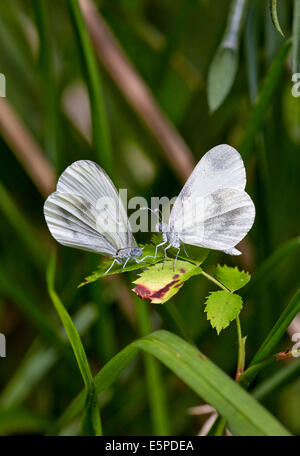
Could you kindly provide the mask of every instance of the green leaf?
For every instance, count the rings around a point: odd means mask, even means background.
[[[238,64],[238,57],[237,53],[230,49],[225,49],[219,48],[210,66],[208,77],[208,103],[210,111],[213,112],[221,105],[232,87],[236,75]]]
[[[19,208],[14,200],[4,186],[0,182],[0,209],[1,213],[7,220],[17,236],[23,244],[29,260],[35,263],[37,269],[43,271],[43,275],[47,264],[48,250],[44,245],[36,228]]]
[[[240,33],[243,25],[247,4],[247,0],[233,0],[231,4],[226,29],[222,41],[210,66],[208,77],[208,103],[210,111],[213,112],[220,106],[228,94],[233,84],[236,74],[238,66],[239,54],[238,52],[239,48]]]
[[[154,260],[155,249],[155,245],[151,244],[146,244],[148,245],[142,246],[143,250],[143,255],[141,258],[149,256],[154,258],[146,258],[145,262],[137,263],[133,260],[128,262],[125,268],[123,268],[123,265],[116,264],[112,267],[107,275],[108,276],[136,270],[151,266],[151,265],[162,261],[163,257],[161,252],[157,252],[157,256]],[[81,287],[90,283],[94,282],[100,278],[106,276],[106,272],[109,268],[113,260],[112,258],[103,261],[93,273],[85,278],[83,282],[78,286]]]
[[[154,304],[163,304],[176,294],[183,285],[185,281],[194,275],[197,275],[201,273],[201,268],[185,261],[177,260],[175,271],[174,268],[174,259],[168,259],[165,263],[157,264],[141,273],[136,281],[132,282],[137,285],[133,290],[140,298],[149,300]]]
[[[251,278],[250,274],[244,271],[240,271],[237,267],[230,267],[226,265],[220,266],[218,264],[214,272],[215,278],[231,291],[235,291],[245,286],[249,282]]]
[[[277,10],[277,0],[269,0],[270,9],[271,13],[272,20],[275,27],[278,32],[284,37],[284,34],[281,28],[278,17]]]
[[[290,435],[288,431],[260,404],[248,393],[212,362],[195,347],[174,334],[161,330],[153,333],[128,345],[105,365],[95,377],[95,386],[97,395],[101,393],[111,386],[120,374],[128,365],[138,353],[140,349],[150,353],[162,362],[204,401],[210,404],[227,420],[230,427],[237,435],[250,436],[262,435],[267,436],[277,436]],[[69,422],[84,408],[86,392],[82,391],[73,401],[64,414],[50,431],[51,434]]]
[[[207,318],[210,322],[212,327],[215,328],[218,334],[224,329],[229,326],[230,322],[236,318],[242,310],[243,302],[241,297],[226,291],[217,291],[215,292],[211,292],[206,300],[206,304],[205,311],[207,314]]]

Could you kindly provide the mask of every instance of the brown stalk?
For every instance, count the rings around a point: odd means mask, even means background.
[[[8,101],[2,98],[0,101],[0,130],[5,140],[17,158],[22,164],[26,171],[41,193],[45,196],[54,191],[55,187],[56,178],[54,170],[51,164],[47,159],[31,134],[25,127]]]
[[[90,0],[79,0],[79,2],[86,24],[97,54],[104,67],[129,103],[146,125],[161,147],[170,164],[178,175],[183,181],[187,179],[194,167],[194,160],[191,152],[182,138],[170,122],[165,116],[157,104],[150,90],[133,67],[117,42],[108,26],[94,5]]]

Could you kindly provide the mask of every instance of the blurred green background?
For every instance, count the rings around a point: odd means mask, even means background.
[[[243,334],[247,335],[247,360],[251,359],[300,284],[300,99],[292,96],[292,74],[299,71],[299,31],[293,22],[299,0],[278,2],[278,15],[285,38],[281,36],[272,23],[268,1],[233,2],[221,0],[103,0],[94,2],[103,21],[104,38],[89,55],[90,46],[82,47],[82,36],[71,0],[11,0],[0,3],[0,72],[6,76],[6,98],[0,99],[0,146],[2,161],[0,168],[0,332],[6,335],[7,357],[0,359],[0,434],[45,434],[82,387],[82,380],[47,291],[45,273],[50,253],[56,248],[58,259],[56,285],[59,295],[78,327],[93,373],[122,348],[147,331],[137,317],[139,305],[149,314],[151,330],[161,327],[172,330],[152,305],[138,300],[131,290],[135,274],[126,274],[114,279],[106,278],[81,289],[76,287],[98,264],[99,256],[59,246],[50,236],[43,215],[44,197],[53,190],[54,178],[76,159],[91,159],[104,166],[118,188],[128,188],[128,196],[176,196],[193,166],[207,150],[220,143],[229,143],[241,152],[247,164],[247,190],[255,202],[257,214],[253,229],[241,245],[243,256],[236,258],[212,251],[204,266],[211,271],[216,263],[234,265],[251,272],[254,285],[245,291],[247,298],[241,316]],[[145,359],[140,355],[100,399],[103,430],[106,435],[152,435],[159,432],[152,413]],[[231,376],[235,373],[237,348],[235,325],[231,326],[217,336],[204,315],[204,300],[212,286],[201,277],[189,281],[172,301],[191,337],[205,354]],[[300,361],[292,360],[273,364],[259,375],[252,387],[263,404],[293,433],[300,434]],[[191,415],[189,409],[200,404],[199,398],[167,369],[159,364],[161,380],[164,386],[169,433],[184,435],[198,434],[208,415]],[[222,47],[224,32],[231,20],[230,5],[244,4],[236,45],[231,48]],[[127,73],[122,54],[127,56],[129,67],[135,69],[147,97],[131,90],[131,72]],[[104,34],[111,33],[122,50],[114,56]],[[80,434],[80,421],[76,419],[62,434]],[[291,347],[290,335],[286,334],[276,351]],[[149,241],[150,237],[137,235],[138,241]],[[292,52],[288,40],[293,33],[294,41]]]

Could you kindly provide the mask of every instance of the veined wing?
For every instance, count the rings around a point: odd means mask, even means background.
[[[183,207],[184,219],[182,224],[180,220],[175,220],[174,225],[174,231],[178,233],[180,240],[184,243],[212,249],[225,251],[231,254],[239,254],[238,250],[233,247],[243,239],[251,228],[253,224],[255,216],[255,207],[249,195],[242,190],[233,188],[226,189],[219,189],[208,195],[200,203],[200,210],[198,211],[192,203],[188,205],[188,200],[184,200]]]
[[[116,249],[112,240],[98,232],[96,226],[96,213],[93,208],[85,199],[78,195],[55,192],[48,197],[44,206],[44,214],[49,229],[52,235],[60,244],[86,250],[114,256]]]
[[[126,212],[114,185],[103,169],[93,161],[82,160],[74,163],[65,170],[58,180],[57,191],[48,198],[45,204],[45,217],[52,235],[62,244],[110,254],[118,249],[129,248],[136,244],[132,234]],[[95,237],[99,238],[97,243]],[[107,241],[106,249],[104,245]],[[57,230],[59,224],[59,233]]]
[[[170,215],[169,225],[170,231],[174,230],[173,224],[179,217],[181,219],[182,201],[190,198],[199,199],[214,192],[215,190],[223,188],[236,188],[241,190],[245,190],[246,180],[246,174],[243,161],[238,151],[229,145],[223,144],[215,147],[210,150],[203,156],[194,169],[177,198]]]

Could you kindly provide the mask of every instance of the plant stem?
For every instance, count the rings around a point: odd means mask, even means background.
[[[237,332],[238,342],[238,357],[237,366],[236,377],[236,381],[238,381],[240,375],[243,373],[245,365],[245,347],[246,337],[242,337],[242,334],[240,321],[239,316],[236,319]]]
[[[245,347],[246,337],[243,337],[241,327],[239,316],[237,316],[236,319],[237,332],[238,350],[238,355],[236,375],[235,380],[238,381],[239,377],[243,373],[245,365]],[[232,293],[229,289],[211,275],[202,270],[201,274],[209,280],[225,291]],[[223,435],[226,425],[226,420],[222,417],[217,427],[216,431],[214,435],[218,436]]]
[[[206,272],[202,270],[200,274],[202,275],[212,282],[225,291],[227,291],[231,293],[231,291],[220,282],[211,275]]]

